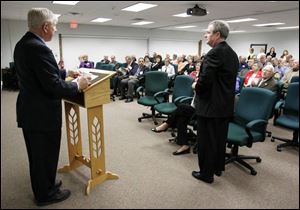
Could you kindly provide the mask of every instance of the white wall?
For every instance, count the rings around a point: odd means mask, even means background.
[[[291,30],[289,31],[281,31],[261,33],[243,34],[230,34],[227,40],[229,44],[235,51],[238,55],[242,55],[247,56],[249,52],[250,44],[267,44],[267,52],[272,47],[274,47],[277,53],[276,57],[281,57],[283,50],[288,49],[289,53],[293,55],[294,58],[299,59],[299,30]],[[260,52],[255,52],[256,55]]]
[[[115,55],[118,61],[123,62],[125,54],[133,54],[137,57],[143,56],[147,52],[151,54],[154,52],[158,52],[164,57],[166,53],[173,54],[173,53],[182,54],[197,54],[198,48],[198,41],[202,38],[202,52],[207,52],[211,49],[206,44],[202,33],[144,29],[125,27],[120,27],[88,25],[79,25],[77,30],[70,29],[68,24],[57,24],[58,32],[52,41],[46,43],[53,51],[55,56],[59,61],[59,49],[58,34],[61,33],[63,38],[63,57],[67,63],[66,68],[74,68],[78,63],[78,56],[82,54],[87,53],[92,61],[97,62],[105,55]],[[299,58],[299,30],[293,30],[291,31],[285,31],[250,34],[233,34],[228,37],[228,42],[238,55],[247,55],[250,44],[268,44],[268,48],[272,46],[276,48],[279,57],[284,49],[288,49],[290,53],[294,55],[295,58]],[[13,51],[16,43],[24,34],[27,30],[27,25],[26,21],[7,20],[1,19],[1,68],[9,67],[9,62],[13,61]],[[72,40],[77,42],[72,44]]]

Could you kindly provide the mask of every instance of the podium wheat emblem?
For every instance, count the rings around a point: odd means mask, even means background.
[[[72,107],[69,113],[69,125],[70,137],[71,141],[70,141],[72,145],[74,145],[78,143],[78,130],[77,115],[74,109]]]
[[[100,158],[101,152],[101,140],[100,135],[101,137],[100,128],[100,124],[98,118],[94,117],[92,127],[92,134],[93,150],[93,154],[95,158]]]

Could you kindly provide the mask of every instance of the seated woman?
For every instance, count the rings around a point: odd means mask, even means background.
[[[179,149],[174,152],[173,151],[173,155],[178,155],[190,153],[190,146],[188,142],[187,130],[187,126],[190,119],[194,114],[195,113],[195,109],[193,105],[187,104],[180,104],[174,112],[170,115],[169,115],[167,120],[157,127],[152,129],[150,129],[154,132],[159,133],[165,131],[170,127],[175,128],[177,128],[177,144],[181,146]],[[196,82],[193,83],[193,89],[196,84]]]
[[[81,58],[82,60],[79,66],[79,68],[94,68],[94,62],[90,61],[88,61],[88,55],[85,55],[81,56]]]
[[[188,104],[180,104],[176,110],[170,115],[169,115],[167,120],[157,127],[152,129],[153,132],[159,133],[165,131],[170,127],[175,128],[177,128],[177,139],[176,143],[181,146],[179,149],[174,152],[173,151],[173,155],[178,155],[190,153],[190,146],[188,142],[187,133],[187,126],[190,119],[193,115],[195,111],[194,107]]]

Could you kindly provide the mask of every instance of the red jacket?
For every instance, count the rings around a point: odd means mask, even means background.
[[[255,71],[251,70],[249,71],[248,71],[245,77],[244,84],[245,87],[247,85],[249,80],[253,74],[254,72]],[[255,77],[257,80],[258,81],[262,76],[262,70],[259,70],[256,75]]]

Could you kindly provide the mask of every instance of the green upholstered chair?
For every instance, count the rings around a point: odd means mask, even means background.
[[[271,141],[273,141],[276,139],[285,142],[285,143],[277,145],[277,151],[281,151],[281,147],[294,146],[299,147],[299,82],[294,82],[289,84],[286,97],[285,100],[284,100],[277,102],[275,109],[276,110],[274,120],[274,125],[277,126],[281,126],[288,129],[293,130],[293,139],[291,140],[274,136],[272,136]]]
[[[147,72],[145,75],[145,85],[137,88],[136,92],[138,96],[138,98],[137,103],[146,106],[151,107],[151,114],[143,113],[143,116],[138,118],[139,123],[142,119],[151,118],[152,118],[154,122],[156,125],[158,124],[156,120],[157,117],[161,117],[161,114],[155,114],[154,106],[159,103],[167,100],[163,95],[161,96],[157,96],[168,89],[168,76],[166,72],[154,71],[152,72]]]
[[[265,139],[266,128],[268,123],[268,119],[272,111],[273,106],[276,99],[276,93],[266,89],[254,87],[246,87],[242,89],[242,90],[238,101],[236,105],[235,113],[233,121],[229,123],[227,139],[228,146],[232,147],[231,148],[231,153],[226,155],[225,164],[236,161],[250,170],[252,175],[256,175],[257,173],[249,164],[244,161],[244,159],[256,159],[257,162],[261,162],[261,158],[257,156],[247,156],[239,155],[238,152],[239,147],[245,146],[251,148],[253,143],[259,142],[263,142]]]
[[[177,76],[174,83],[174,87],[173,91],[172,100],[171,102],[167,102],[159,103],[154,106],[155,111],[165,115],[169,115],[177,109],[177,105],[180,101],[182,99],[188,97],[192,97],[193,95],[192,82],[193,84],[193,78],[189,76],[185,75],[179,75],[181,76]],[[166,98],[169,98],[169,93],[166,91],[164,94]]]

